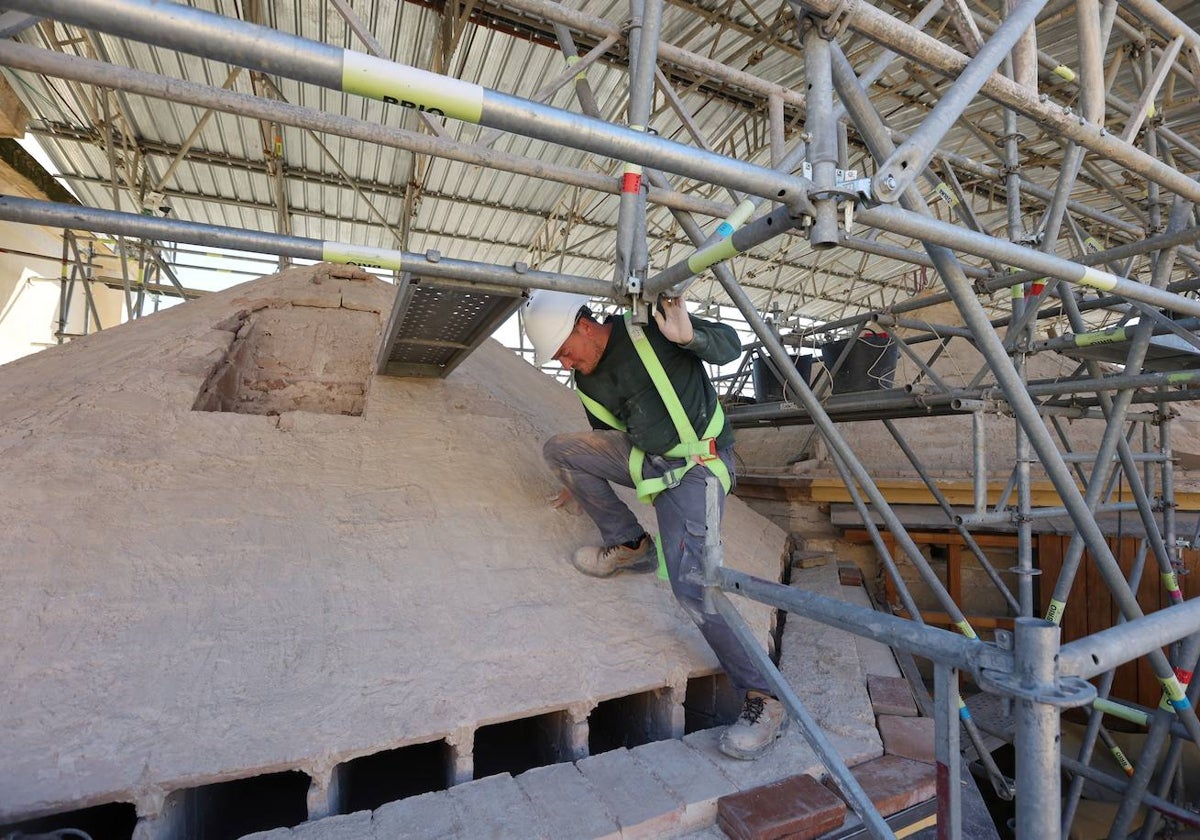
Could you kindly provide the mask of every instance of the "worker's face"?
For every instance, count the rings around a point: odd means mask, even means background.
[[[596,323],[587,318],[579,318],[572,331],[553,358],[567,370],[576,370],[585,375],[593,372],[604,352],[607,337]]]

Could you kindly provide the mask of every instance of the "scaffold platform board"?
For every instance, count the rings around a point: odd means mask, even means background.
[[[376,372],[380,375],[404,377],[445,377],[485,340],[519,307],[524,299],[522,290],[463,283],[405,273],[402,277],[377,360]]]

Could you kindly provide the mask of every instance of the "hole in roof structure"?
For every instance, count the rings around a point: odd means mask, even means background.
[[[447,789],[449,781],[452,757],[449,745],[442,740],[392,749],[350,760],[338,766],[335,771],[339,786],[341,806],[338,811],[347,814],[362,810],[373,810],[386,803],[424,793]]]
[[[310,785],[310,777],[300,771],[284,771],[175,791],[168,796],[164,808],[164,825],[160,837],[164,840],[234,840],[250,833],[298,825],[308,819],[307,798]]]
[[[214,365],[194,404],[192,410],[268,415],[293,411],[362,416],[377,347],[378,316],[373,313],[332,307],[288,306],[245,313],[232,327],[236,332],[224,356]]]
[[[0,826],[0,837],[42,836],[73,829],[80,832],[84,832],[94,840],[131,840],[137,821],[136,807],[132,804],[118,802],[89,807]],[[68,833],[61,835],[65,838],[79,836]]]
[[[742,699],[734,689],[727,676],[722,673],[708,676],[695,677],[688,681],[684,701],[685,725],[685,733],[693,732],[733,723],[741,712]]]
[[[571,759],[565,748],[565,734],[571,725],[566,711],[559,711],[536,716],[484,726],[476,730],[473,749],[474,778],[478,779],[504,772],[517,775],[530,769]]]
[[[597,705],[588,717],[588,739],[589,753],[593,755],[622,747],[631,748],[672,737],[670,693],[665,688],[611,699]]]

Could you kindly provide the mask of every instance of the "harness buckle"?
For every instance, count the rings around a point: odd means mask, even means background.
[[[696,463],[702,463],[716,459],[718,455],[715,438],[708,438],[700,442],[707,442],[709,451],[706,455],[697,454],[695,457]]]
[[[666,489],[673,489],[679,486],[682,480],[684,470],[676,469],[672,469],[665,471],[662,477]]]

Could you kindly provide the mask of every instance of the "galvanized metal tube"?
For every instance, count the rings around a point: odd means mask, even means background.
[[[1111,591],[1122,614],[1130,620],[1143,616],[1140,607],[1125,583],[1115,559],[1041,419],[1028,391],[1008,360],[1004,347],[990,326],[982,307],[967,279],[958,269],[956,259],[943,248],[926,241],[926,248],[937,264],[943,282],[963,317],[964,322],[976,335],[977,347],[984,356],[1015,415],[1026,430],[1048,476],[1062,499]],[[862,96],[856,84],[844,84],[839,79],[853,73],[844,57],[835,49],[834,61],[835,83],[875,157],[879,160],[891,152],[891,145],[881,120],[869,105],[855,108],[847,97]],[[1158,679],[1174,691],[1178,691],[1178,682],[1165,656],[1159,650],[1149,656]],[[1200,744],[1200,723],[1193,709],[1183,704],[1179,708],[1180,716],[1195,740]],[[910,189],[901,200],[907,208],[928,213],[923,198]],[[880,207],[869,212],[887,215],[896,208]]]
[[[1060,668],[1063,673],[1076,675],[1088,679],[1192,635],[1200,631],[1200,599],[1190,599],[1179,605],[1147,615],[1101,631],[1063,646],[1060,655]]]
[[[890,419],[884,419],[883,424],[919,475],[923,482],[958,533],[1013,612],[1019,614],[1019,604],[987,558],[986,554],[968,530],[955,520],[953,509],[945,495],[921,463],[916,453],[900,433],[898,429]]]
[[[803,108],[805,101],[802,94],[721,62],[674,46],[665,41],[658,44],[658,53],[661,59],[699,72],[701,76],[724,81],[764,97],[779,96],[789,105]],[[603,37],[623,35],[621,26],[606,19],[588,14],[552,0],[506,0],[505,5],[544,20],[565,25],[575,30]]]
[[[914,251],[891,244],[842,233],[839,237],[839,244],[849,249],[923,266],[933,267],[933,263],[926,254]],[[991,271],[973,266],[964,266],[964,271],[968,276],[978,280],[986,280],[993,276]],[[923,301],[916,305],[900,304],[890,312],[915,310],[928,305]],[[832,329],[845,325],[839,321],[827,322]]]
[[[1169,560],[1155,521],[1149,498],[1131,459],[1132,455],[1121,431],[1124,416],[1134,395],[1128,390],[1120,392],[1107,408],[1108,422],[1097,452],[1095,466],[1087,487],[1085,502],[1089,507],[1095,507],[1101,498],[1109,464],[1115,452],[1128,461],[1124,464],[1136,502],[1157,560],[1165,573],[1170,570]],[[1083,541],[1076,535],[1069,546],[1051,597],[1050,619],[1059,621],[1084,551]],[[1125,369],[1140,370],[1147,352],[1153,328],[1152,322],[1143,319],[1134,329],[1126,362]],[[1169,248],[1160,259],[1154,280],[1155,285],[1164,285],[1172,256]],[[1082,320],[1074,306],[1074,299],[1067,296],[1062,300],[1075,325],[1082,325]],[[1184,214],[1180,203],[1173,215],[1173,225],[1181,225]],[[1103,405],[1107,397],[1101,399]]]
[[[803,218],[784,205],[729,235],[697,250],[684,260],[670,266],[647,280],[644,286],[644,293],[651,296],[659,294],[713,266],[794,229]]]
[[[956,522],[965,526],[976,526],[1011,523],[1023,516],[1031,520],[1050,519],[1070,514],[1070,509],[1060,506],[1040,506],[1024,512],[1019,510],[961,514],[955,517]],[[1136,502],[1096,504],[1094,513],[1102,513],[1133,511],[1137,510]]]
[[[774,694],[784,705],[789,715],[799,726],[803,735],[816,754],[840,792],[860,818],[871,837],[877,840],[887,840],[895,836],[833,745],[792,688],[779,672],[739,612],[723,593],[717,592],[711,595],[718,612],[722,615],[745,651],[758,667],[760,674],[766,678]]]
[[[822,196],[814,201],[816,212],[809,234],[809,242],[814,249],[832,248],[838,242],[838,207],[830,191],[835,187],[835,171],[837,167],[837,151],[836,122],[832,119],[833,103],[833,87],[830,64],[830,42],[823,37],[819,27],[810,19],[804,16],[799,22],[805,53],[804,70],[808,101],[805,126],[810,136],[807,145],[808,160],[811,166],[814,189]]]
[[[1017,789],[1016,840],[1044,840],[1056,836],[1060,823],[1060,775],[1058,771],[1060,730],[1058,710],[1054,706],[1019,696],[1016,702],[1016,777],[1023,781]],[[1059,649],[1059,628],[1048,621],[1020,616],[1015,623],[1015,644],[1016,674],[1022,686],[1034,695],[1053,692],[1057,683],[1056,655]]]
[[[1200,302],[1129,280],[1048,254],[1028,249],[944,222],[896,207],[881,205],[876,207],[859,209],[856,214],[858,221],[891,232],[913,237],[932,244],[1029,269],[1044,277],[1054,277],[1066,282],[1115,293],[1130,300],[1138,300],[1161,308],[1170,309],[1192,315],[1200,315]],[[1006,278],[1005,285],[1012,281]]]
[[[542,140],[663,169],[699,180],[766,197],[812,212],[806,195],[811,185],[807,179],[742,162],[559,109],[489,90],[460,80],[338,48],[178,4],[153,0],[13,0],[12,7],[36,7],[39,14],[112,34],[356,94],[389,101]]]
[[[938,805],[938,840],[962,840],[962,787],[960,778],[962,757],[960,743],[958,673],[952,667],[940,662],[934,662],[934,678],[936,786]]]
[[[1159,424],[1159,454],[1161,458],[1161,469],[1162,537],[1169,565],[1173,572],[1178,564],[1174,462],[1172,442],[1172,426],[1174,422],[1169,413],[1163,410],[1163,418]],[[1176,582],[1174,591],[1169,594],[1173,602],[1182,598]]]
[[[987,496],[986,434],[985,425],[982,411],[972,411],[973,492],[975,515],[981,515],[986,511],[988,503]]]
[[[1100,132],[1099,127],[1080,120],[1077,115],[1067,115],[1058,104],[1042,101],[1011,81],[994,73],[980,88],[980,92],[1000,104],[1009,106],[1043,126],[1047,131],[1078,143],[1096,154],[1111,160],[1193,201],[1200,200],[1200,185],[1183,173],[1109,134]],[[848,17],[848,28],[919,63],[955,78],[970,62],[969,57],[930,36],[896,19],[885,10],[859,3]],[[839,0],[804,0],[803,5],[820,16],[829,16],[837,11]]]
[[[1068,837],[1082,795],[1085,779],[1082,775],[1073,775],[1064,798],[1061,819],[1061,837]],[[1099,734],[1102,728],[1103,714],[1093,707],[1089,712],[1089,716],[1080,748],[1078,760],[1085,765],[1090,763]],[[1100,683],[1097,687],[1098,698],[1108,698],[1116,671],[1109,671],[1102,675]]]
[[[842,458],[835,452],[831,452],[831,459],[870,538],[878,559],[895,588],[902,607],[907,612],[910,619],[919,623],[924,623],[921,612],[894,560],[891,551],[883,539],[869,511]]]
[[[1073,261],[1082,265],[1093,265],[1165,248],[1171,245],[1200,239],[1200,226],[1177,234],[1164,234],[1104,251],[1080,256]],[[893,314],[916,311],[952,300],[947,292],[898,303],[888,311]],[[1044,277],[1044,273],[1030,270],[1020,272],[982,284],[983,290],[990,291],[1008,287],[1014,283]],[[1128,301],[1115,295],[1106,295],[1083,303],[1079,309],[1089,311],[1100,308],[1112,308]],[[1171,284],[1167,289],[1175,294],[1200,289],[1200,278],[1191,278]],[[845,237],[843,243],[850,247],[881,255],[916,262],[898,253],[871,250],[858,245],[861,238]],[[848,327],[861,316],[853,316],[828,322],[819,327],[821,332]],[[1061,314],[1061,309],[1049,307],[1039,312],[1039,317],[1053,317]],[[962,270],[969,277],[981,276],[979,270],[965,265]],[[1003,326],[1008,320],[1002,318],[989,322],[996,326]]]
[[[1017,565],[1014,570],[1018,576],[1017,582],[1019,607],[1018,616],[1032,617],[1034,612],[1033,593],[1033,579],[1036,574],[1033,561],[1031,478],[1032,455],[1029,439],[1023,427],[1018,423],[1015,429],[1015,485],[1017,493],[1017,503],[1018,519],[1017,523],[1018,539]],[[1026,378],[1025,354],[1020,355],[1019,375],[1023,382]]]
[[[1060,759],[1061,766],[1068,772],[1085,778],[1105,788],[1120,793],[1128,789],[1128,782],[1083,764],[1063,755]],[[1195,813],[1158,796],[1147,794],[1142,797],[1143,804],[1187,826],[1200,827],[1200,816]]]
[[[905,339],[896,334],[892,334],[889,339],[895,343],[900,351],[919,368],[921,372],[933,385],[940,392],[947,393],[950,389],[929,363],[920,357],[909,345]],[[945,348],[935,348],[935,355]]]
[[[931,568],[864,466],[846,442],[808,385],[799,374],[780,341],[763,321],[744,290],[739,285],[722,280],[722,286],[760,340],[778,369],[783,373],[786,385],[792,389],[822,434],[828,446],[842,458],[848,471],[879,514],[903,553],[908,558],[949,616],[951,622],[968,638],[975,638],[975,633],[962,612]]]
[[[934,108],[923,120],[920,127],[880,165],[872,180],[873,191],[880,200],[894,203],[921,175],[932,158],[935,149],[1027,28],[1031,26],[1046,0],[1023,0],[970,61],[959,72],[949,90],[943,93]]]
[[[33,48],[14,41],[0,40],[0,64],[10,67],[81,82],[85,82],[175,102],[224,111],[386,146],[558,182],[606,193],[619,193],[619,185],[607,176],[427,135],[391,126],[375,124],[281,102],[161,76],[53,51]],[[731,206],[684,195],[669,189],[652,189],[648,196],[649,202],[721,219],[730,212]]]
[[[431,253],[419,254],[218,226],[6,196],[0,196],[0,219],[57,228],[89,230],[121,235],[288,256],[301,259],[328,261],[413,272],[422,276],[474,281],[516,288],[546,288],[605,297],[611,289],[606,282],[590,278],[539,271],[520,266],[501,266],[447,258]]]
[[[627,36],[631,55],[628,126],[635,131],[646,132],[650,115],[656,64],[656,53],[662,17],[662,0],[630,0],[632,25]],[[620,293],[629,282],[636,281],[638,287],[645,280],[648,258],[645,224],[645,198],[642,188],[642,166],[627,162],[623,169],[617,228],[614,287]]]
[[[1131,824],[1145,797],[1151,780],[1159,761],[1162,750],[1167,741],[1174,715],[1169,711],[1158,709],[1154,714],[1148,732],[1140,750],[1138,758],[1134,763],[1134,774],[1130,779],[1107,835],[1109,840],[1124,840],[1130,832]]]
[[[966,638],[957,633],[907,620],[837,599],[758,578],[728,567],[719,569],[718,579],[722,590],[747,597],[761,603],[801,615],[829,626],[845,630],[858,636],[874,639],[904,651],[944,663],[960,670],[976,675],[984,667],[1003,672],[1012,672],[1013,656],[991,644]]]
[[[1149,0],[1122,0],[1123,4],[1129,7],[1162,32],[1171,38],[1182,37],[1189,48],[1193,50],[1200,50],[1200,35],[1160,3]]]
[[[1175,733],[1172,727],[1170,748],[1161,764],[1158,787],[1154,790],[1156,796],[1165,798],[1170,790],[1186,741]],[[1197,660],[1200,655],[1200,636],[1193,636],[1185,643],[1181,656],[1181,667],[1189,669],[1194,673],[1200,664]],[[1146,815],[1138,840],[1151,840],[1157,832],[1160,813],[1153,811]],[[1194,706],[1200,696],[1200,680],[1193,680],[1186,694]],[[1196,821],[1200,821],[1199,814]]]

